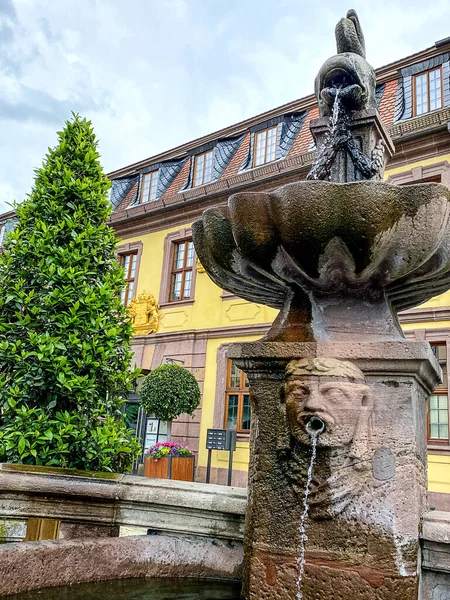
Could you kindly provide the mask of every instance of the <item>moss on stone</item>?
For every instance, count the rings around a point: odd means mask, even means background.
[[[6,463],[1,465],[1,470],[27,472],[58,475],[73,476],[88,478],[94,478],[110,480],[117,480],[121,478],[121,474],[116,473],[104,472],[88,471],[58,467],[51,467],[31,465],[15,464]]]

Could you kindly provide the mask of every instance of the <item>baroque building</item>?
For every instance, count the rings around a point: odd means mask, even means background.
[[[134,348],[136,364],[146,372],[166,362],[176,362],[185,366],[195,375],[202,391],[202,402],[193,417],[182,415],[171,424],[171,438],[192,448],[197,454],[196,479],[205,481],[207,460],[206,435],[209,428],[230,428],[237,430],[237,448],[234,454],[232,484],[246,486],[250,421],[250,402],[246,377],[227,357],[227,348],[232,342],[257,340],[266,332],[278,313],[274,309],[247,302],[218,288],[209,278],[196,258],[192,241],[191,226],[209,206],[225,206],[230,195],[242,191],[270,191],[284,184],[305,179],[316,156],[308,123],[319,115],[316,98],[310,95],[214,133],[110,173],[113,210],[111,224],[121,240],[118,250],[126,281],[123,300],[131,309],[135,327]],[[384,180],[395,185],[406,185],[421,182],[441,182],[450,188],[450,42],[448,38],[423,51],[376,70],[378,111],[395,145],[395,152],[388,162]],[[450,351],[450,291],[418,307],[399,314],[406,339],[429,340],[443,370],[443,381],[428,401],[429,501],[439,509],[450,510],[450,442],[447,365]],[[227,483],[228,452],[213,450],[211,482]],[[0,215],[0,238],[12,226],[14,214]]]

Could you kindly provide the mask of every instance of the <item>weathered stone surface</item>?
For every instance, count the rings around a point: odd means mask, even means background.
[[[246,551],[244,587],[246,598],[294,600],[296,596],[296,561],[299,551],[299,533],[297,528],[303,508],[302,503],[311,453],[311,439],[306,431],[308,422],[314,417],[320,418],[327,427],[320,436],[309,499],[309,520],[303,593],[305,600],[329,599],[327,591],[333,589],[333,598],[360,598],[418,600],[419,526],[426,507],[426,439],[425,432],[426,390],[432,389],[438,377],[438,367],[427,345],[419,342],[376,343],[292,344],[258,342],[233,345],[228,352],[248,374],[253,402],[249,495],[245,537]]]
[[[340,184],[318,181],[305,181],[283,186],[271,194],[242,193],[231,196],[227,209],[208,209],[193,227],[194,244],[201,261],[212,280],[221,287],[248,300],[282,309],[265,339],[288,341],[328,341],[370,339],[374,341],[399,340],[403,337],[395,312],[416,306],[450,287],[450,193],[443,185],[431,183],[400,187],[380,182],[359,182]]]
[[[421,589],[421,593],[420,600],[450,600],[450,572],[443,572],[427,570],[424,570],[422,574]]]
[[[422,537],[422,584],[421,589],[422,593],[421,600],[450,600],[450,513],[446,513],[437,511],[432,511],[427,514],[423,524]]]
[[[213,536],[219,539],[241,539],[243,531],[242,515],[245,511],[247,493],[245,489],[237,488],[228,489],[223,486],[121,475],[110,478],[102,478],[100,473],[95,477],[84,477],[79,474],[75,475],[69,470],[47,468],[42,471],[35,467],[17,469],[15,465],[0,464],[0,516],[20,518],[33,517],[59,519],[69,524],[81,524],[86,527],[103,525],[107,527],[126,525],[133,525],[166,532]]]
[[[242,517],[247,501],[247,490],[233,487],[231,493],[225,491],[224,486],[205,484],[193,482],[186,482],[125,476],[119,490],[116,520],[118,524],[132,524],[160,531],[189,533],[212,536],[221,539],[240,539],[243,529]]]
[[[97,524],[91,523],[87,524],[83,523],[72,523],[62,522],[60,526],[58,539],[63,540],[86,538],[118,537],[120,533],[120,526],[101,524]]]
[[[340,342],[299,343],[271,342],[260,341],[241,344],[235,343],[228,350],[228,357],[238,359],[248,360],[271,359],[276,355],[277,363],[286,366],[289,361],[299,358],[334,358],[340,360],[353,362],[367,375],[376,374],[382,371],[394,375],[399,372],[405,373],[425,382],[427,388],[434,389],[441,380],[441,371],[428,342],[382,342],[375,344],[368,342],[355,340],[350,343]]]
[[[433,590],[433,600],[450,600],[450,584],[449,586],[446,582],[445,584],[437,584]]]
[[[390,448],[381,448],[376,451],[372,459],[372,473],[374,478],[380,481],[386,481],[394,477],[396,468],[396,459],[395,455]]]
[[[110,579],[137,577],[175,577],[241,579],[242,544],[235,542],[229,542],[159,536],[130,536],[121,538],[88,539],[64,541],[40,542],[0,545],[0,596],[68,584]]]
[[[364,39],[358,17],[354,10],[349,10],[346,16],[340,20],[336,27],[337,54],[326,61],[315,80],[315,91],[321,118],[311,123],[311,130],[319,154],[307,178],[314,180],[327,180],[341,183],[365,179],[374,180],[382,180],[387,159],[392,156],[394,148],[389,136],[381,124],[377,109],[375,72],[365,59]]]
[[[367,179],[382,180],[387,161],[393,156],[395,149],[388,132],[382,123],[378,111],[374,109],[367,109],[352,113],[351,119],[343,117],[344,121],[338,128],[332,128],[329,117],[320,117],[310,122],[310,129],[316,145],[319,150],[319,156],[312,170],[307,179],[324,179],[323,175],[327,175],[329,181],[342,183]],[[350,154],[348,146],[356,139],[358,140],[357,151],[366,157],[370,157],[369,166],[369,176],[363,177],[358,168],[359,162]],[[325,152],[325,158],[320,152],[321,148],[327,148],[330,143],[334,143],[336,147],[333,152],[333,160],[331,164],[327,163],[328,156]]]
[[[0,544],[11,542],[17,542],[21,541],[25,538],[26,534],[27,525],[26,520],[0,518]]]
[[[450,553],[450,513],[439,511],[431,511],[427,513],[427,517],[424,523],[422,534],[422,539],[432,542],[448,545],[449,551]],[[450,560],[449,558],[448,570],[450,571]]]
[[[352,9],[338,23],[335,29],[337,50],[338,54],[328,59],[320,69],[315,81],[315,92],[321,116],[331,116],[337,88],[341,91],[344,104],[349,110],[360,110],[366,108],[376,109],[377,105],[375,93],[376,77],[374,70],[365,59],[365,47],[364,38],[356,11]]]
[[[60,569],[54,564],[61,562],[61,569],[67,566],[63,581],[68,582],[85,581],[98,578],[98,573],[105,578],[121,576],[118,570],[124,563],[119,564],[115,561],[119,553],[127,553],[121,545],[115,546],[116,540],[110,538],[106,540],[85,540],[87,547],[81,540],[59,543],[53,542],[44,546],[40,544],[7,544],[2,547],[10,553],[0,555],[0,580],[2,593],[24,590],[24,585],[30,586],[59,585]],[[442,600],[437,594],[443,594],[450,577],[450,514],[435,511],[425,514],[423,526],[422,595],[421,600]],[[361,566],[335,563],[338,572],[334,574],[332,565],[321,556],[315,558],[309,555],[304,589],[308,589],[307,577],[316,572],[318,581],[326,580],[325,586],[329,586],[331,580],[344,578],[353,580],[353,589],[359,590],[361,598],[371,598],[378,588],[370,588],[370,582],[377,585],[383,576],[383,584],[389,591],[394,585],[398,586],[397,575],[387,576],[382,571]],[[275,582],[279,577],[294,578],[295,569],[292,556],[277,555],[270,557],[259,550],[255,555],[253,572],[256,582],[267,580],[271,591],[263,590],[261,594],[269,593],[268,598],[276,598]],[[23,496],[21,506],[24,511],[28,502],[30,512],[35,513],[33,492],[38,479],[30,479],[24,471],[16,473],[16,487],[20,488]],[[60,512],[53,516],[60,518],[66,515],[74,502],[79,503],[81,494],[73,494],[76,487],[81,486],[80,493],[83,488],[83,481],[79,477],[68,486],[66,494],[60,494],[58,505]],[[125,561],[124,576],[138,576],[143,575],[140,553],[142,549],[141,543],[133,540],[130,545],[137,548],[137,558],[129,557],[129,562]],[[236,492],[232,488],[220,487],[222,497],[221,501],[226,504],[225,498],[229,497],[231,505],[235,503],[235,509],[242,527],[245,510],[245,492],[240,502],[236,502]],[[16,561],[18,548],[26,547],[27,551],[20,554],[20,565],[24,573],[32,573],[40,559],[39,577],[26,582],[20,580],[16,571],[11,571],[11,565]],[[130,523],[143,520],[142,511],[151,510],[151,501],[147,507],[141,496],[134,511],[131,500],[126,513]],[[86,564],[95,556],[95,570],[90,564],[84,579],[77,576],[83,570],[83,556],[77,554],[87,548]],[[158,522],[158,512],[154,511],[152,519],[152,529],[159,531],[167,529],[169,520]],[[364,538],[365,532],[360,530],[356,537],[360,539],[359,549],[363,552],[365,543],[369,548],[374,543],[372,539]],[[175,523],[181,537],[192,529],[192,522],[185,518],[186,532],[182,531],[181,519]],[[217,518],[218,514],[206,507],[204,519]],[[412,346],[409,351],[413,356],[411,362],[417,364],[417,353]],[[235,540],[243,539],[242,528],[234,532]],[[11,572],[16,573],[18,579],[2,579]],[[162,494],[165,487],[176,482],[157,482],[165,484],[159,488]],[[198,519],[199,529],[196,534],[204,532],[201,519]],[[195,504],[195,491],[191,490],[191,504]],[[329,600],[328,589],[324,587],[325,599]],[[175,538],[156,537],[159,539],[169,539],[172,545]],[[392,359],[392,348],[386,351]],[[97,553],[95,549],[96,542],[100,542]],[[210,486],[215,494],[217,486]],[[400,362],[405,369],[408,363]],[[55,554],[50,557],[48,548]],[[4,482],[0,470],[0,482]],[[151,543],[157,538],[151,535]],[[107,541],[107,551],[103,545]],[[136,559],[137,565],[131,565]],[[408,347],[403,351],[408,354]],[[102,560],[108,561],[104,566]],[[382,348],[389,347],[385,343]],[[363,361],[367,365],[367,357]],[[263,563],[265,571],[261,571]],[[176,498],[175,492],[171,499]],[[259,348],[265,348],[262,343]],[[229,548],[226,543],[223,548]],[[179,572],[185,572],[183,567]],[[218,553],[221,552],[219,543]],[[71,566],[69,559],[74,562]],[[277,344],[271,344],[272,348]],[[39,505],[45,508],[45,504]]]
[[[319,600],[350,600],[354,598],[366,600],[417,600],[418,584],[416,578],[405,579],[396,574],[355,564],[341,563],[333,561],[311,559],[306,566],[304,581],[302,591],[304,599]],[[252,591],[251,598],[266,600],[292,600],[297,598],[296,591],[296,584],[298,569],[293,557],[280,555],[275,557],[270,555],[258,552],[253,560],[252,569],[252,577],[250,585]]]

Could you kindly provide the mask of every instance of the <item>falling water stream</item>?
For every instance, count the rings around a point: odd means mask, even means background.
[[[339,120],[341,103],[339,97],[340,88],[337,87],[336,90],[335,98],[333,106],[331,121],[331,136],[332,134],[332,137],[336,130],[337,125]]]
[[[326,179],[329,179],[331,166],[334,156],[339,127],[346,124],[342,122],[345,117],[345,113],[339,96],[340,92],[340,87],[335,87],[334,102],[332,112],[328,125],[328,129],[322,144],[318,151],[318,159],[314,164],[307,178],[315,180],[324,178],[321,174],[324,168],[327,175]]]
[[[303,510],[298,527],[299,537],[299,552],[297,560],[298,575],[297,580],[297,600],[302,600],[303,596],[301,589],[305,566],[305,546],[308,539],[306,532],[307,518],[309,509],[308,500],[312,478],[313,469],[316,457],[317,443],[320,431],[310,432],[312,444],[312,450],[310,463],[307,474],[307,480],[303,500]]]

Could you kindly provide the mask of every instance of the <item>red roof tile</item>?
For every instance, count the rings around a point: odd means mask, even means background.
[[[303,125],[292,146],[288,155],[289,158],[307,152],[313,139],[310,130],[309,125],[311,120],[316,118],[319,116],[319,112],[318,107],[313,107],[315,108],[310,109],[307,115]]]
[[[378,108],[383,123],[386,127],[390,127],[393,122],[394,113],[396,98],[398,80],[394,80],[392,81],[388,81],[384,90],[382,98]]]
[[[221,179],[227,179],[237,174],[239,171],[248,153],[249,149],[250,140],[251,134],[247,133],[244,139],[241,143],[238,149],[225,169],[221,176]]]

